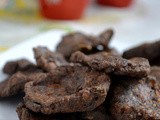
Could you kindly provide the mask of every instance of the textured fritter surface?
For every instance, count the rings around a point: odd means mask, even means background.
[[[17,111],[18,116],[20,120],[114,120],[110,117],[109,117],[106,111],[106,108],[103,106],[102,105],[95,109],[95,110],[88,112],[84,112],[80,113],[82,112],[74,113],[64,113],[56,114],[46,115],[42,113],[36,113],[28,109],[23,102],[19,104],[16,111]]]
[[[50,72],[54,71],[54,69],[58,66],[62,66],[67,64],[67,62],[63,56],[62,54],[55,52],[50,51],[48,48],[39,46],[40,47],[37,47],[33,49],[34,51],[34,55],[38,66],[39,66],[43,69],[48,72]]]
[[[33,112],[27,108],[26,107],[24,103],[20,103],[18,106],[16,111],[17,111],[18,116],[20,120],[81,120],[77,114],[78,113],[70,114],[59,114],[53,115],[55,114],[50,115],[46,115],[41,113],[37,113]]]
[[[147,77],[139,79],[135,79],[127,78],[127,80],[121,80],[118,85],[116,85],[113,92],[113,96],[111,102],[111,108],[110,110],[115,119],[120,120],[159,120],[160,118],[160,68],[158,67],[152,67],[150,75]]]
[[[144,58],[133,58],[128,60],[123,58],[122,57],[110,54],[111,53],[103,52],[99,53],[90,55],[86,55],[81,52],[78,51],[78,52],[73,53],[71,57],[71,61],[73,62],[77,62],[82,64],[90,66],[92,68],[99,70],[103,70],[107,73],[113,73],[119,75],[125,75],[135,77],[140,77],[147,76],[147,75],[150,71],[150,66],[148,60]]]
[[[81,51],[85,53],[92,53],[97,52],[103,50],[108,50],[108,45],[112,36],[113,36],[113,30],[109,29],[105,31],[97,37],[93,36],[88,36],[78,32],[69,34],[63,37],[62,40],[57,47],[57,52],[59,52],[63,54],[66,58],[69,58],[71,54],[77,51]]]
[[[45,114],[60,113],[78,112],[89,111],[93,110],[104,102],[110,85],[110,80],[109,76],[104,73],[100,72],[87,68],[89,67],[78,66],[80,65],[75,65],[73,66],[65,66],[57,67],[54,72],[55,73],[50,73],[46,79],[41,79],[40,81],[36,81],[30,82],[25,85],[25,90],[26,96],[24,97],[24,101],[27,107],[31,110],[35,112],[41,112]]]

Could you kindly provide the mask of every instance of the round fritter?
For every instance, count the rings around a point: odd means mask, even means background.
[[[81,112],[86,111],[90,111],[94,109],[104,102],[110,85],[110,80],[109,76],[102,72],[99,72],[80,65],[76,65],[72,66],[65,66],[57,67],[54,72],[55,73],[50,73],[46,79],[42,79],[38,81],[36,81],[30,82],[25,85],[25,91],[26,95],[24,98],[25,105],[30,109],[35,112],[41,112],[45,114],[60,113]]]
[[[33,49],[34,51],[34,55],[38,66],[39,66],[43,69],[48,72],[50,72],[54,71],[54,69],[58,66],[62,66],[68,64],[68,63],[65,59],[63,55],[59,53],[50,51],[48,48],[39,46],[40,47],[37,47]]]
[[[63,37],[61,42],[58,44],[57,48],[57,52],[59,52],[63,54],[66,58],[68,58],[72,55],[71,54],[77,51],[81,51],[85,53],[92,53],[104,50],[108,50],[108,45],[112,36],[113,36],[113,30],[109,29],[105,31],[97,37],[93,36],[88,36],[83,34],[79,32],[73,33],[71,33]]]
[[[73,62],[77,62],[82,64],[87,65],[94,69],[102,71],[102,70],[106,72],[107,73],[113,73],[119,75],[125,75],[135,77],[142,77],[147,76],[150,71],[150,66],[148,60],[144,58],[133,58],[128,60],[116,55],[114,55],[111,53],[106,52],[102,52],[90,55],[86,55],[81,52],[78,51],[78,52],[73,53],[70,59]]]
[[[118,85],[115,86],[113,92],[110,111],[116,120],[159,120],[160,118],[160,68],[158,67],[153,67],[152,66],[150,75],[147,77],[139,79],[135,79],[127,78],[127,80],[121,80]]]

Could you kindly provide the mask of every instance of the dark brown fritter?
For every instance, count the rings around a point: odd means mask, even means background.
[[[69,34],[63,37],[62,40],[57,47],[57,51],[61,53],[67,58],[68,58],[72,55],[71,54],[77,51],[81,51],[85,53],[91,53],[100,51],[104,50],[108,50],[108,45],[112,36],[113,36],[113,30],[109,29],[105,31],[97,37],[93,36],[88,36],[78,32]]]
[[[112,73],[119,75],[125,75],[135,77],[142,77],[147,76],[147,75],[150,71],[150,66],[148,60],[144,58],[133,58],[129,60],[122,58],[123,57],[113,55],[107,52],[102,52],[97,54],[87,55],[83,54],[83,53],[78,51],[78,52],[73,53],[70,60],[73,62],[77,62],[82,64],[90,66],[92,68],[99,70],[103,70],[107,73]]]
[[[20,103],[17,107],[16,111],[18,115],[19,119],[20,120],[41,120],[41,116],[37,116],[32,113],[32,111],[28,110],[24,104],[25,103]]]
[[[146,58],[150,61],[156,59],[158,57],[160,57],[160,51],[159,53],[160,49],[160,41],[156,41],[158,42],[150,43],[146,43],[134,48],[128,50],[123,53],[123,57],[128,59],[134,57],[142,57]]]
[[[27,107],[31,110],[35,112],[41,112],[45,114],[60,113],[79,112],[90,111],[94,109],[104,102],[105,99],[110,85],[110,80],[109,76],[104,73],[89,69],[88,67],[84,67],[79,65],[75,65],[73,66],[65,66],[57,67],[54,72],[55,73],[50,73],[50,75],[48,75],[48,78],[37,81],[30,82],[25,85],[25,90],[26,96],[24,97],[24,101]]]
[[[37,47],[33,49],[34,51],[34,55],[38,66],[39,66],[43,69],[48,72],[50,72],[55,71],[53,70],[57,67],[55,66],[60,66],[68,64],[66,60],[65,59],[62,54],[55,52],[50,51],[49,49],[45,47],[39,47],[41,46]]]
[[[25,76],[19,72],[18,72],[13,75],[8,79],[0,83],[0,98],[7,97],[14,95],[22,91],[23,87],[22,84],[25,84],[26,82],[27,81]]]
[[[156,67],[152,67],[150,75],[147,77],[139,79],[135,79],[127,78],[127,80],[121,80],[121,82],[117,85],[114,87],[112,100],[111,101],[111,106],[110,110],[112,114],[116,120],[159,120],[160,118],[160,68]]]
[[[46,73],[43,73],[42,70],[38,69],[40,68],[35,68],[35,66],[31,66],[33,67],[28,68],[28,70],[24,71],[20,71],[14,74],[6,80],[0,83],[0,98],[7,97],[17,94],[23,91],[23,90],[25,83],[26,83],[33,80],[38,80],[44,78],[46,75]]]
[[[78,117],[80,116],[76,113],[68,114],[58,114],[46,115],[41,113],[37,113],[33,112],[27,108],[26,107],[24,103],[23,102],[19,104],[16,111],[17,111],[18,116],[20,120],[82,120]]]
[[[11,75],[17,72],[18,71],[22,71],[28,69],[28,67],[33,66],[33,65],[34,64],[29,61],[25,59],[19,59],[21,60],[11,61],[7,62],[4,66],[3,68],[3,72],[7,74]]]
[[[49,116],[51,117],[40,114],[35,113],[26,108],[26,106],[22,103],[20,103],[17,108],[17,111],[16,109],[19,119],[20,120],[60,120],[55,118],[57,117],[53,116]]]
[[[61,114],[63,113],[58,114],[46,115],[41,113],[37,113],[33,112],[27,108],[23,102],[19,104],[16,111],[17,111],[18,116],[20,120],[113,120],[112,118],[107,115],[105,107],[101,105],[101,106],[92,111],[88,112],[80,113],[65,113]]]

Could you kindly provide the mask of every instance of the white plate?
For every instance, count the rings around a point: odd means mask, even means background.
[[[22,58],[26,58],[34,62],[35,62],[34,60],[32,48],[37,46],[39,45],[46,46],[50,49],[53,50],[55,49],[57,44],[65,33],[64,31],[60,31],[54,30],[55,31],[50,31],[46,33],[42,34],[27,40],[24,42],[10,49],[6,52],[4,54],[0,55],[0,81],[4,80],[5,76],[6,77],[2,72],[2,70],[1,70],[6,62],[10,60],[14,60]],[[12,97],[8,99],[7,98],[5,99],[0,100],[0,120],[18,120],[18,118],[15,110],[17,105],[21,100],[22,99],[17,99],[17,97]],[[111,44],[111,46],[115,47],[117,50],[121,52],[128,47],[130,47],[137,44],[138,43],[143,42],[145,41],[136,41],[128,42],[126,41],[130,39],[128,38],[132,38],[134,41],[134,36],[129,36],[126,38],[125,39],[126,34],[125,33],[123,34],[124,33],[117,35],[116,36]],[[119,40],[124,40],[124,37],[126,42],[123,42]]]

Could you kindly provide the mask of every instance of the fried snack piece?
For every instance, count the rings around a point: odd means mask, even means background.
[[[54,115],[56,114],[50,115],[46,115],[41,113],[37,113],[33,112],[27,108],[26,107],[24,103],[23,102],[19,104],[16,111],[17,111],[18,116],[20,120],[81,120],[77,114],[78,113],[66,114],[58,114]]]
[[[110,80],[109,76],[102,72],[95,71],[83,66],[77,65],[73,65],[75,66],[65,66],[57,67],[54,72],[55,73],[50,73],[50,75],[48,75],[48,78],[37,81],[30,82],[25,85],[25,91],[26,95],[24,98],[25,105],[31,110],[35,112],[41,112],[45,114],[62,113],[79,112],[90,111],[94,109],[104,102],[110,85]]]
[[[66,58],[68,58],[72,55],[71,54],[77,51],[81,51],[88,54],[91,53],[109,49],[108,46],[109,43],[111,38],[113,35],[113,30],[109,29],[105,31],[97,37],[93,36],[88,36],[78,32],[69,34],[63,37],[62,40],[57,47],[57,52],[59,52],[63,54]]]
[[[19,119],[20,120],[60,120],[55,118],[57,117],[55,116],[48,116],[38,113],[40,114],[36,113],[35,113],[26,108],[26,106],[22,103],[20,103],[17,108],[17,111],[16,109]]]
[[[97,70],[103,70],[107,73],[113,73],[119,75],[125,75],[135,77],[142,77],[147,76],[147,75],[150,71],[150,66],[148,60],[144,58],[133,58],[129,60],[122,58],[122,57],[110,54],[111,53],[103,52],[99,53],[90,55],[86,55],[81,52],[78,51],[78,52],[73,53],[70,60],[73,62],[77,62],[82,64],[87,65]]]
[[[160,51],[159,53],[160,49],[160,41],[157,41],[153,43],[146,43],[134,48],[128,50],[123,53],[123,57],[128,59],[134,57],[142,57],[146,58],[150,61],[155,59],[159,57],[160,57]]]
[[[29,68],[27,69],[29,70],[24,71],[20,71],[14,74],[6,80],[0,83],[0,98],[7,97],[17,94],[21,92],[23,92],[24,87],[25,83],[26,83],[33,80],[38,80],[43,78],[46,77],[46,73],[43,73],[41,69],[37,68],[35,67],[37,66],[33,66]]]
[[[7,74],[11,75],[17,72],[18,71],[23,71],[29,68],[29,67],[34,65],[34,64],[26,59],[19,59],[21,60],[11,61],[7,62],[4,66],[3,68],[3,72]]]
[[[159,120],[160,118],[160,68],[156,67],[152,67],[151,72],[149,76],[144,78],[138,79],[127,78],[127,80],[121,80],[121,82],[114,88],[111,102],[111,106],[110,110],[112,114],[116,120]]]
[[[20,120],[111,120],[111,118],[107,115],[105,107],[101,105],[101,106],[92,111],[88,112],[78,113],[66,113],[46,115],[41,113],[37,113],[33,112],[27,108],[23,102],[19,104],[16,111],[17,111],[18,116]]]
[[[34,55],[38,66],[39,66],[43,69],[48,72],[55,71],[53,70],[57,67],[55,66],[60,66],[68,64],[66,60],[65,59],[62,54],[55,52],[50,51],[48,48],[39,46],[40,47],[37,47],[33,49],[34,51]]]

